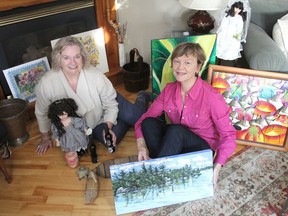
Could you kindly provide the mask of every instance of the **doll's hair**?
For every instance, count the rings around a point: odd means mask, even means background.
[[[62,115],[64,111],[65,112],[66,112],[69,117],[79,117],[79,116],[76,112],[78,108],[78,107],[75,101],[71,98],[65,98],[54,101],[50,104],[48,110],[48,117],[51,121],[52,125],[53,123],[57,129],[59,137],[66,133],[64,126],[61,121],[59,117],[59,115]]]
[[[239,8],[241,10],[239,14],[239,16],[240,14],[243,20],[243,22],[245,22],[247,18],[247,12],[244,12],[244,7],[243,2],[239,1],[237,2],[236,2],[233,4],[232,4],[230,9],[225,12],[227,13],[226,17],[230,16],[234,17],[235,15],[234,9],[237,8]]]

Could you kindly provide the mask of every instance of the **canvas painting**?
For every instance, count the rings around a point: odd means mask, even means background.
[[[117,215],[164,206],[213,196],[213,159],[211,150],[204,150],[200,151],[183,154],[160,158],[115,165],[111,165],[110,169],[116,212]]]
[[[288,87],[288,74],[282,73],[263,71],[215,65],[210,65],[208,73],[208,82],[221,93],[230,109],[230,117],[234,126],[236,129],[236,142],[239,144],[272,149],[275,150],[288,151],[287,129],[288,125],[288,97],[287,93]]]
[[[10,89],[14,98],[19,98],[29,101],[27,102],[32,102],[36,100],[36,95],[34,92],[35,87],[44,73],[51,69],[47,58],[48,57],[44,57],[39,59],[26,63],[4,70],[3,71],[4,74]]]
[[[206,57],[206,61],[203,66],[201,71],[199,73],[202,79],[207,80],[208,68],[209,64],[216,64],[216,38],[217,38],[216,34],[208,34],[206,35],[199,35],[183,37],[175,38],[159,39],[155,39],[151,41],[151,53],[152,57],[151,61],[152,73],[152,90],[154,98],[158,96],[167,83],[175,81],[172,71],[171,64],[171,56],[172,52],[176,46],[180,43],[184,42],[188,42],[199,43],[203,49],[205,53]]]
[[[90,64],[95,67],[100,68],[98,69],[104,73],[109,71],[107,58],[106,53],[104,37],[104,33],[103,28],[99,28],[97,29],[77,34],[71,35],[73,36],[79,39],[79,40],[86,49],[89,55],[90,60]],[[56,43],[59,39],[51,40],[51,44],[52,48],[54,47]]]

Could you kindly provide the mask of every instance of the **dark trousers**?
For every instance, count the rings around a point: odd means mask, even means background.
[[[147,147],[149,151],[149,158],[156,158],[191,152],[198,151],[206,149],[210,149],[209,144],[203,139],[194,133],[190,131],[187,127],[179,124],[169,124],[159,119],[150,117],[145,119],[142,123],[142,130]]]
[[[115,134],[117,138],[117,143],[119,143],[123,138],[129,129],[130,127],[134,127],[135,124],[142,115],[147,109],[148,104],[147,103],[143,98],[138,97],[135,102],[134,104],[129,101],[117,92],[117,97],[116,99],[119,104],[119,110],[118,114],[117,123],[118,124],[114,125],[112,129]],[[103,123],[96,126],[93,131],[93,137],[98,140],[103,144],[104,144],[103,135],[102,133],[104,129],[104,123]]]

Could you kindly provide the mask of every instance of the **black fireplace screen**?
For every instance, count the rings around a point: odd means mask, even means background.
[[[95,29],[97,26],[95,10],[94,5],[82,8],[76,10],[72,10],[28,20],[14,23],[12,24],[1,26],[0,31],[0,65],[1,69],[0,74],[0,83],[6,96],[11,95],[11,92],[4,76],[3,70],[46,56],[50,61],[51,46],[50,41],[65,36],[79,33]]]

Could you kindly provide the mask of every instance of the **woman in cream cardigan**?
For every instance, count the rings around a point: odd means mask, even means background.
[[[104,144],[105,140],[103,133],[104,124],[107,124],[113,137],[113,146],[120,142],[130,127],[133,127],[136,122],[147,109],[149,96],[146,92],[140,92],[134,104],[131,103],[122,96],[117,93],[109,79],[100,71],[94,67],[90,66],[89,60],[84,47],[76,38],[69,36],[60,39],[56,44],[51,54],[52,70],[48,72],[42,77],[35,90],[37,98],[35,109],[35,113],[42,139],[36,150],[37,154],[43,154],[52,146],[52,142],[49,133],[51,125],[47,115],[49,105],[56,100],[64,98],[70,98],[74,99],[78,106],[77,114],[86,120],[88,127],[93,128],[93,138],[98,140]]]

